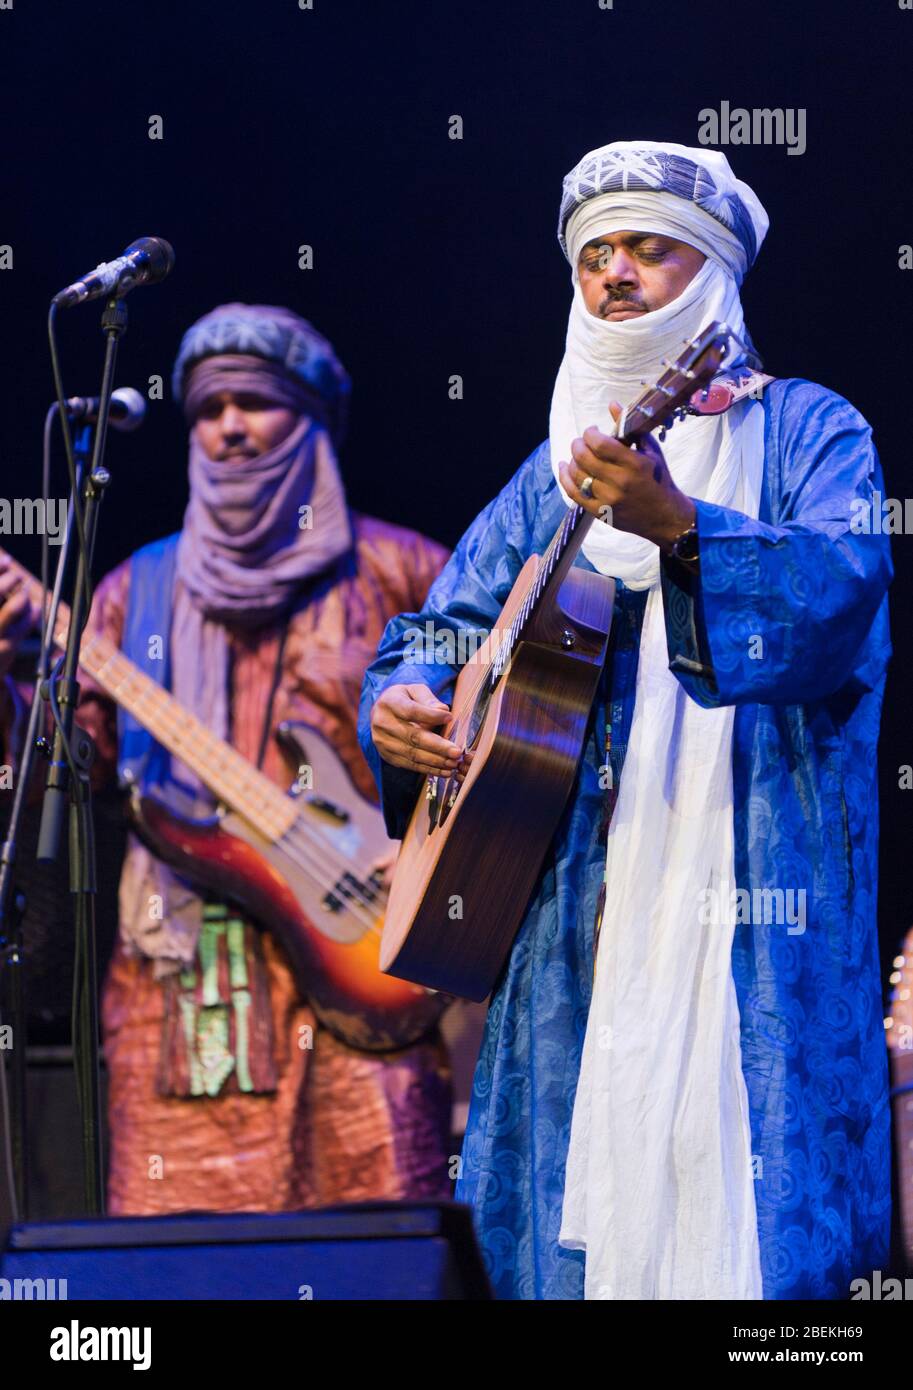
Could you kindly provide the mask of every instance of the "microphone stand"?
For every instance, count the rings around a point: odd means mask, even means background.
[[[95,753],[94,740],[80,728],[73,740],[74,717],[79,695],[77,672],[81,633],[88,616],[84,597],[91,567],[99,508],[110,476],[103,463],[118,344],[127,326],[127,309],[122,299],[115,294],[108,300],[101,320],[106,346],[97,424],[90,470],[83,486],[85,551],[80,550],[74,582],[66,650],[62,675],[46,683],[56,727],[42,810],[37,856],[39,863],[53,862],[58,856],[65,807],[69,804],[69,843],[70,889],[75,899],[76,951],[74,966],[75,1013],[73,1046],[82,1123],[86,1214],[104,1214],[104,1187],[99,1090],[99,1049],[95,919],[96,869],[90,774]]]
[[[27,1146],[27,1088],[26,1081],[27,1023],[24,986],[25,962],[22,924],[27,912],[26,898],[14,885],[14,870],[18,855],[18,841],[39,743],[39,728],[43,707],[42,688],[47,679],[52,642],[48,640],[41,643],[36,671],[36,679],[17,775],[13,804],[5,838],[0,849],[0,963],[9,969],[9,1018],[15,1043],[11,1061],[10,1145],[15,1203],[14,1215],[20,1220],[27,1219],[29,1212],[29,1170]],[[58,560],[54,586],[47,616],[49,635],[53,632],[67,562],[72,525],[72,495],[68,508],[68,523]],[[82,480],[92,441],[92,427],[85,424],[74,440],[74,458],[78,483]]]

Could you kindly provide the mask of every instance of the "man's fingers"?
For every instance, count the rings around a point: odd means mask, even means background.
[[[462,749],[452,741],[427,731],[412,723],[397,722],[391,725],[381,724],[375,731],[375,742],[381,752],[384,747],[398,750],[403,756],[411,757],[419,755],[436,760],[442,764],[455,764],[459,759]]]
[[[372,733],[376,743],[379,736],[403,742],[411,746],[419,746],[444,754],[457,745],[430,730],[450,717],[449,708],[436,712],[408,698],[385,693],[375,705],[371,718]]]
[[[389,707],[398,717],[432,727],[445,721],[451,714],[449,707],[441,701],[424,685],[393,687],[390,692]]]
[[[454,775],[455,767],[449,763],[441,764],[436,760],[427,758],[419,755],[414,761],[410,761],[407,765],[412,770],[426,776],[436,776],[449,777]]]
[[[393,747],[387,752],[380,748],[381,756],[389,763],[426,776],[431,775],[449,776],[455,773],[455,764],[450,760],[436,759],[420,750],[405,750],[401,744]]]
[[[473,751],[467,750],[464,755],[454,774],[458,783],[462,784],[469,770],[470,765],[474,755]]]
[[[375,745],[383,758],[389,761],[395,761],[401,766],[410,766],[422,771],[451,772],[458,763],[463,751],[456,744],[424,729],[413,723],[401,721],[380,721],[373,731]]]
[[[451,712],[446,706],[442,710],[415,703],[404,707],[399,716],[410,722],[414,722],[424,727],[432,728],[443,723],[450,718]]]
[[[598,464],[590,470],[575,461],[571,463],[564,463],[559,465],[561,480],[566,492],[572,497],[580,497],[581,505],[585,505],[589,510],[593,510],[593,505],[614,507],[623,494],[621,487],[615,481],[607,482],[597,474]],[[587,494],[581,493],[581,486],[587,476],[591,476],[595,479],[593,488]]]
[[[21,576],[10,570],[2,570],[0,573],[0,596],[7,597],[24,585]]]
[[[571,452],[574,459],[585,467],[595,462],[612,467],[616,467],[630,464],[630,448],[616,438],[603,434],[596,426],[590,426],[581,436],[572,441]]]
[[[372,711],[371,726],[374,743],[382,758],[389,763],[425,774],[450,775],[458,764],[463,752],[462,747],[432,730],[451,718],[451,710],[426,686],[417,684],[410,686],[394,686],[380,695]]]
[[[23,590],[5,599],[0,608],[0,633],[10,636],[17,635],[24,635],[31,625],[31,616],[30,605],[27,593]]]
[[[451,710],[424,688],[433,703],[410,695],[409,688],[399,687],[383,693],[374,710],[373,731],[440,756],[451,755],[458,746],[454,743],[431,730],[451,718]]]
[[[453,762],[457,760],[462,751],[461,746],[452,741],[435,734],[424,731],[413,725],[407,737],[409,746],[426,754]]]

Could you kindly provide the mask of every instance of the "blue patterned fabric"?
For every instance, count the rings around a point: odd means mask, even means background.
[[[700,576],[680,580],[664,565],[663,582],[670,664],[698,703],[736,705],[733,754],[737,886],[744,889],[806,889],[805,932],[789,935],[786,925],[738,925],[731,960],[741,1013],[742,1063],[749,1095],[764,1292],[767,1298],[842,1298],[852,1278],[885,1264],[890,1220],[889,1110],[876,939],[877,811],[876,747],[885,672],[890,653],[886,592],[892,575],[888,540],[850,532],[851,500],[884,488],[868,425],[847,402],[815,384],[794,380],[774,382],[765,392],[765,475],[759,520],[699,502]],[[473,1205],[480,1240],[498,1296],[509,1298],[582,1298],[584,1255],[557,1247],[569,1129],[592,980],[594,918],[605,862],[599,775],[609,723],[614,779],[622,777],[645,596],[620,587],[608,656],[576,784],[491,1006],[476,1074],[457,1196]],[[472,524],[428,595],[424,610],[391,620],[365,679],[361,712],[361,743],[378,780],[390,834],[403,834],[422,780],[381,763],[369,735],[370,706],[387,684],[423,681],[447,700],[457,671],[450,666],[402,663],[405,629],[431,621],[437,630],[491,627],[526,557],[547,545],[564,512],[544,443]]]
[[[750,211],[742,197],[726,160],[719,151],[702,151],[700,160],[665,149],[651,142],[631,146],[628,142],[618,142],[588,153],[564,178],[558,226],[558,240],[564,254],[568,256],[566,233],[568,220],[583,201],[601,194],[626,190],[663,191],[694,203],[732,232],[743,248],[746,268],[752,265],[759,251],[758,234]],[[725,188],[714,175],[712,165],[725,167],[734,186]]]
[[[195,322],[183,335],[172,373],[172,391],[176,400],[182,400],[190,371],[196,363],[207,357],[229,354],[253,355],[277,364],[321,398],[330,411],[332,431],[338,440],[343,428],[350,390],[350,380],[329,341],[306,320],[287,308],[234,302],[219,306]]]

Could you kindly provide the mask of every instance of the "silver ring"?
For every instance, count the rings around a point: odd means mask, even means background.
[[[592,497],[592,489],[595,479],[591,476],[587,476],[580,485],[579,491],[588,497]]]

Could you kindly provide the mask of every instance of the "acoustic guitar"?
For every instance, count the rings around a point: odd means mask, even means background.
[[[198,777],[220,804],[215,815],[200,820],[182,816],[156,796],[131,789],[128,810],[135,829],[152,851],[190,882],[240,906],[260,925],[273,931],[289,954],[297,985],[321,1022],[346,1043],[362,1049],[383,1050],[405,1046],[428,1032],[450,1001],[446,996],[381,973],[378,963],[386,892],[371,864],[390,849],[381,811],[358,793],[334,750],[318,732],[301,723],[285,723],[276,734],[292,764],[303,770],[287,795],[131,661],[107,637],[83,635],[79,667]],[[41,604],[41,584],[10,557],[12,569],[18,574],[36,606]],[[54,637],[61,648],[66,642],[69,613],[60,605]]]
[[[577,773],[590,712],[605,658],[614,600],[614,581],[600,574],[572,566],[594,517],[577,505],[569,509],[543,556],[531,555],[522,568],[492,632],[457,677],[450,717],[441,732],[473,754],[464,778],[429,776],[403,839],[386,910],[380,966],[390,974],[475,1000],[485,999],[496,982],[520,924]],[[630,445],[657,427],[664,431],[688,413],[719,413],[732,397],[701,410],[692,399],[709,396],[709,384],[726,355],[730,330],[716,322],[709,325],[625,412],[618,437]]]
[[[906,1264],[913,1272],[913,927],[907,934],[899,954],[894,958],[890,982],[892,986],[890,1014],[884,1019],[890,1063],[892,1108],[902,1240]]]

